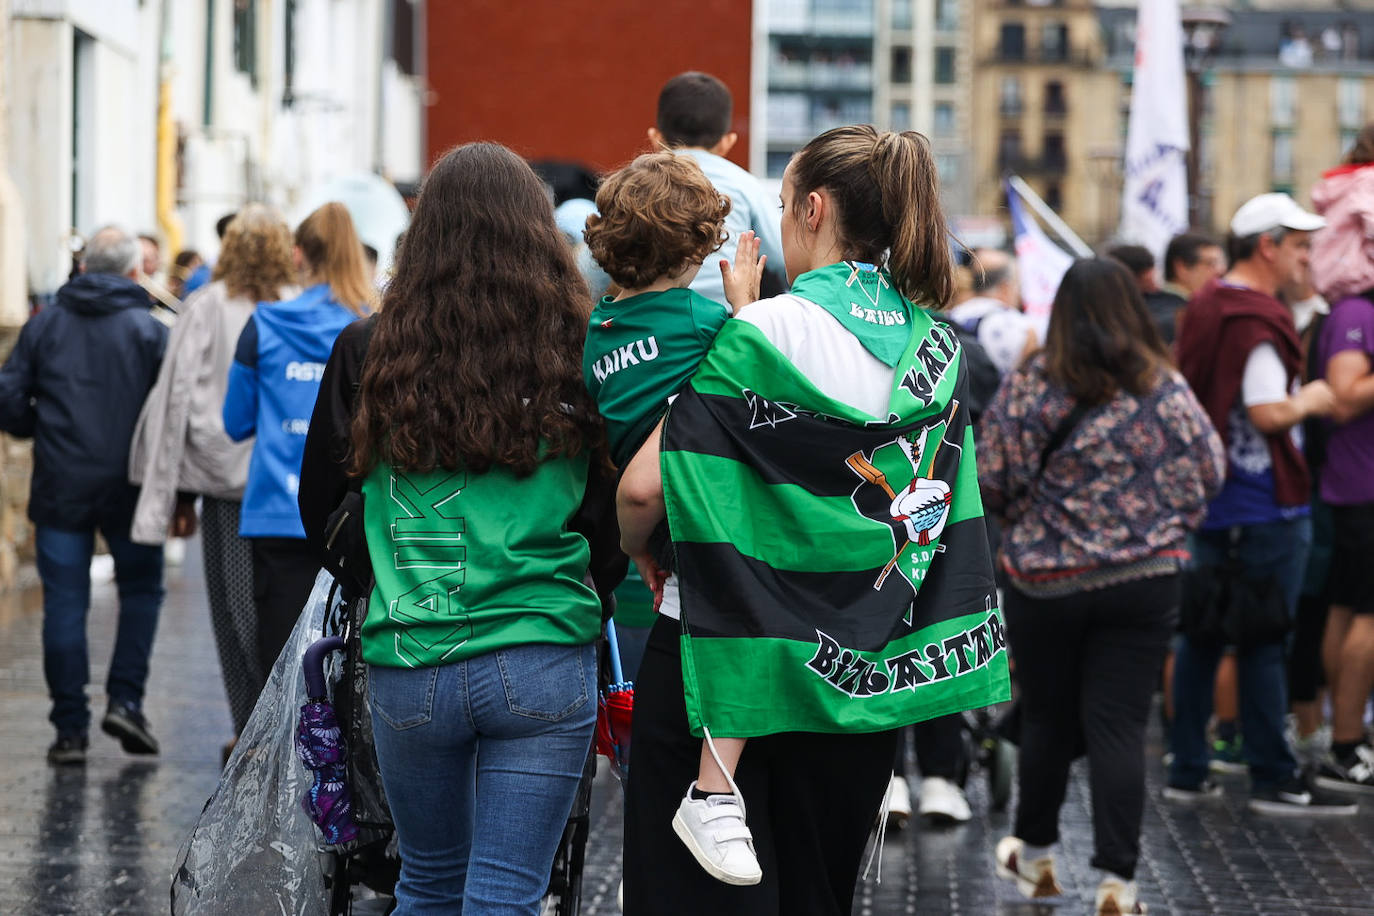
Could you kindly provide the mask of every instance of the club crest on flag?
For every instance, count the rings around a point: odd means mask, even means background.
[[[845,463],[865,482],[857,487],[852,497],[857,512],[891,527],[894,538],[894,553],[873,584],[874,590],[880,590],[891,572],[896,568],[916,592],[935,554],[942,551],[939,540],[947,521],[952,503],[952,490],[949,483],[935,476],[935,462],[958,404],[954,401],[949,417],[914,432],[902,435],[866,454],[861,451],[848,456]],[[889,499],[885,517],[861,505],[860,494],[868,486],[878,487]]]

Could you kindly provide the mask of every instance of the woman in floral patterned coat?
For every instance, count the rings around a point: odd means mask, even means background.
[[[1066,274],[1055,298],[1045,347],[1009,376],[978,426],[980,481],[987,511],[1005,519],[1000,561],[1010,580],[1003,602],[1008,636],[1021,689],[1022,723],[1019,800],[1013,836],[1003,838],[995,851],[999,875],[1014,880],[1028,897],[1058,895],[1053,853],[1071,760],[1086,749],[1093,807],[1098,913],[1143,913],[1134,881],[1144,797],[1144,735],[1152,693],[1178,614],[1180,569],[1187,557],[1186,539],[1222,482],[1224,459],[1221,442],[1202,407],[1172,364],[1129,272],[1114,260],[1077,261]]]

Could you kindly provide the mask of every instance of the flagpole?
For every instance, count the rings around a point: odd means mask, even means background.
[[[1010,175],[1007,180],[1010,187],[1018,193],[1021,197],[1056,233],[1068,245],[1078,257],[1089,258],[1094,257],[1094,252],[1039,196],[1023,179],[1016,175]]]

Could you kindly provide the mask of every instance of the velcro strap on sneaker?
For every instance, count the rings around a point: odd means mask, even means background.
[[[738,826],[734,827],[727,827],[718,831],[712,831],[712,837],[717,843],[721,843],[733,840],[739,840],[752,841],[752,832],[745,826]]]
[[[744,821],[743,812],[737,804],[730,802],[710,805],[701,812],[700,819],[704,822],[708,822],[728,818]]]

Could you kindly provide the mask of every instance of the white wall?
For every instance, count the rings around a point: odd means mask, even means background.
[[[395,180],[415,180],[422,174],[423,81],[403,76],[384,57],[384,0],[300,0],[297,5],[294,104],[285,106],[285,0],[258,0],[257,85],[234,65],[233,0],[215,0],[211,55],[209,124],[206,117],[207,4],[196,0],[12,0],[5,72],[10,96],[10,169],[26,212],[28,284],[35,293],[51,293],[65,280],[70,264],[67,241],[74,229],[84,234],[106,222],[120,222],[137,231],[156,230],[156,133],[163,2],[169,15],[173,115],[183,142],[182,177],[178,206],[186,244],[213,258],[217,254],[216,219],[252,200],[265,200],[290,213],[312,188],[332,178],[376,170]]]

